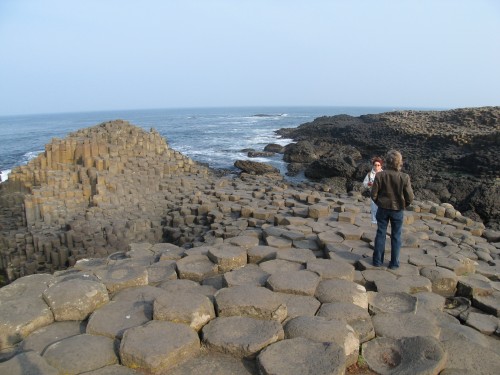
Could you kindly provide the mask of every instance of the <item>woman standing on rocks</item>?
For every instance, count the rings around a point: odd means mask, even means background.
[[[371,197],[378,207],[376,216],[377,222],[377,229],[375,241],[375,246],[373,258],[373,265],[377,267],[383,265],[384,261],[384,257],[386,234],[388,223],[391,222],[391,259],[389,265],[390,270],[399,268],[399,256],[401,244],[401,236],[404,213],[404,209],[411,204],[414,198],[414,194],[411,185],[409,175],[401,172],[403,161],[401,153],[395,150],[392,150],[387,153],[386,159],[386,170],[376,174],[371,191]]]
[[[370,172],[366,176],[363,182],[364,187],[371,189],[376,173],[382,171],[382,167],[383,163],[382,159],[379,157],[375,157],[371,159],[372,164],[372,168]],[[371,207],[371,220],[372,224],[377,224],[376,216],[377,210],[377,206],[372,199],[370,203]]]

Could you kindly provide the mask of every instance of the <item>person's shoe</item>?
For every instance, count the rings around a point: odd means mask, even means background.
[[[391,264],[388,268],[391,270],[396,270],[400,267],[398,266],[391,266]]]

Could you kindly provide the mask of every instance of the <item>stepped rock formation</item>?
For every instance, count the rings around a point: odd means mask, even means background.
[[[370,167],[370,159],[377,155],[384,156],[389,149],[398,149],[403,153],[405,171],[410,174],[415,192],[419,198],[436,202],[449,203],[474,220],[481,219],[489,227],[500,229],[500,137],[500,107],[484,107],[458,109],[446,111],[399,111],[355,117],[346,115],[320,117],[309,123],[303,124],[296,128],[277,130],[278,134],[297,141],[285,147],[284,158],[289,164],[289,173],[294,174],[305,169],[305,175],[315,180],[330,179],[329,183],[350,190],[360,190],[362,181]]]
[[[85,144],[93,135],[112,151],[99,172],[95,162],[100,158],[107,159],[106,153],[89,155],[95,161],[74,156],[79,146],[65,148],[73,151],[47,166],[48,152],[13,174],[17,177],[2,188],[2,262],[17,279],[0,289],[0,373],[11,374],[195,374],[315,374],[374,373],[444,374],[449,373],[497,374],[500,363],[500,233],[464,216],[449,204],[416,200],[405,214],[399,270],[371,267],[375,227],[370,224],[369,200],[358,193],[338,193],[325,184],[287,184],[274,175],[264,176],[244,174],[235,179],[212,177],[209,171],[172,150],[152,131],[148,133],[123,122],[112,122],[72,134],[65,141]],[[73,204],[65,192],[72,188],[79,204]],[[111,147],[123,129],[121,147]],[[60,261],[67,250],[67,265]],[[19,208],[26,200],[34,205]],[[40,272],[59,269],[51,274]]]

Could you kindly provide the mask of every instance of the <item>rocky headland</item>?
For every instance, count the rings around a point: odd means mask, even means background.
[[[369,200],[357,191],[345,192],[328,183],[289,184],[274,169],[262,169],[262,175],[243,173],[237,178],[219,176],[172,149],[156,131],[147,132],[122,121],[113,121],[70,134],[65,140],[54,139],[36,159],[12,172],[8,181],[0,185],[0,266],[9,284],[0,289],[0,374],[196,374],[392,374],[496,374],[500,365],[500,233],[464,215],[450,204],[418,198],[405,214],[401,266],[397,271],[370,266],[376,228],[370,224]],[[386,260],[390,253],[388,237]]]
[[[451,204],[466,216],[482,221],[489,227],[500,229],[500,143],[500,107],[458,109],[446,111],[399,111],[355,117],[346,115],[319,118],[293,129],[280,129],[277,133],[286,138],[291,138],[296,142],[284,147],[284,160],[288,162],[290,175],[303,171],[306,177],[331,184],[349,191],[360,191],[362,181],[370,167],[370,159],[374,156],[384,156],[389,149],[398,149],[403,153],[405,171],[410,174],[415,192],[419,199]]]

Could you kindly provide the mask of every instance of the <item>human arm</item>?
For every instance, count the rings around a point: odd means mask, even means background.
[[[370,183],[370,171],[366,176],[363,182],[363,186],[366,188],[370,187],[371,186]]]
[[[405,208],[409,206],[413,201],[414,199],[414,195],[411,184],[410,179],[410,178],[407,174],[403,188],[403,195],[405,204]]]

